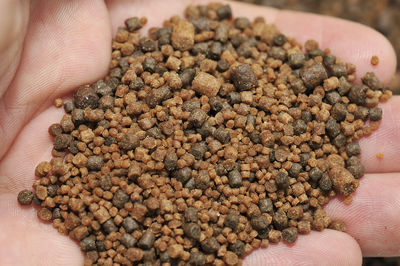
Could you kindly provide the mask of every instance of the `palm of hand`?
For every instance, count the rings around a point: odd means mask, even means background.
[[[60,121],[63,112],[52,107],[53,100],[71,93],[75,87],[96,80],[106,73],[110,55],[111,28],[122,24],[123,19],[132,16],[147,16],[151,25],[160,25],[163,20],[174,14],[182,14],[184,8],[190,1],[159,2],[151,7],[147,1],[138,1],[134,3],[111,1],[106,4],[100,1],[43,1],[21,2],[5,1],[4,18],[11,14],[11,24],[2,24],[8,26],[7,39],[0,39],[0,58],[3,63],[0,69],[0,134],[2,140],[0,151],[0,227],[5,229],[0,236],[0,265],[81,265],[83,261],[78,244],[59,234],[50,225],[40,222],[36,217],[35,210],[20,207],[16,200],[17,192],[32,185],[34,167],[38,162],[50,159],[52,141],[47,132],[48,125]],[[363,152],[362,159],[367,171],[351,205],[346,206],[338,200],[331,201],[326,208],[330,217],[344,219],[350,235],[331,230],[299,237],[293,248],[284,244],[272,245],[268,249],[255,252],[244,261],[251,264],[293,264],[300,261],[307,261],[313,264],[352,265],[361,263],[361,256],[394,256],[400,254],[400,232],[397,227],[400,219],[400,197],[396,190],[400,183],[396,173],[400,171],[400,157],[397,153],[396,139],[400,118],[396,111],[400,103],[396,97],[383,107],[384,119],[379,130],[360,142]],[[359,75],[372,70],[369,60],[372,55],[378,55],[382,61],[378,68],[373,69],[383,82],[388,82],[395,69],[395,58],[393,50],[385,39],[374,31],[358,25],[334,19],[248,6],[232,3],[234,16],[265,16],[268,23],[276,23],[285,34],[296,37],[301,44],[308,39],[316,39],[324,47],[331,47],[333,53],[357,65]],[[385,158],[379,162],[374,155],[378,152],[384,152]]]

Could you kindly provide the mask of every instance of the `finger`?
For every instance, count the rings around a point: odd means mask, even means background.
[[[47,107],[58,96],[65,94],[75,87],[91,82],[105,74],[109,63],[111,36],[107,11],[103,2],[95,0],[87,1],[40,1],[33,1],[28,30],[18,72],[12,83],[0,102],[0,134],[4,144],[10,144],[21,129],[35,113]],[[0,159],[4,155],[9,145],[0,145]]]
[[[6,229],[0,235],[0,243],[2,243],[2,247],[0,250],[0,265],[39,265],[43,266],[60,265],[83,265],[83,258],[78,245],[67,237],[60,234],[51,225],[41,222],[36,215],[36,210],[32,208],[21,208],[15,200],[16,195],[12,194],[0,194],[0,210],[2,214],[2,219],[0,219],[0,228]]]
[[[357,71],[359,78],[367,72],[374,71],[381,80],[386,83],[390,81],[394,73],[396,66],[396,56],[393,48],[387,39],[382,35],[373,29],[360,24],[345,20],[331,17],[291,11],[280,11],[276,9],[234,2],[229,2],[232,8],[234,17],[241,16],[245,16],[251,18],[261,16],[266,18],[267,23],[276,24],[278,28],[285,34],[289,36],[294,37],[302,44],[309,39],[314,39],[319,42],[322,49],[330,48],[333,54],[346,61],[355,64],[358,70]],[[133,5],[131,1],[123,1],[111,0],[106,2],[110,13],[114,33],[118,27],[123,25],[123,21],[128,17],[135,16],[148,16],[149,23],[149,27],[162,25],[162,21],[176,14],[182,15],[185,7],[189,4],[206,4],[210,1],[192,1],[188,0],[172,1],[158,1],[150,6],[149,1],[137,1]],[[370,60],[373,55],[380,57],[380,64],[377,66],[372,66]]]
[[[400,96],[394,96],[390,101],[380,106],[383,111],[383,117],[378,130],[374,132],[369,136],[361,139],[359,143],[361,148],[361,156],[362,162],[366,169],[366,172],[371,173],[396,172],[400,172],[400,158],[399,154],[400,146]],[[385,156],[380,159],[376,157],[377,153],[381,153]]]
[[[287,245],[281,242],[278,244],[270,244],[267,249],[258,249],[246,257],[243,264],[252,266],[263,265],[273,266],[274,265],[301,265],[316,265],[361,265],[362,259],[361,251],[356,241],[351,237],[344,233],[327,229],[322,232],[312,232],[307,235],[300,235],[294,245]]]
[[[23,189],[29,189],[35,178],[34,174],[34,170],[37,164],[42,161],[48,161],[51,159],[52,139],[48,132],[48,128],[51,124],[59,122],[63,115],[63,110],[54,107],[50,107],[32,120],[21,132],[15,141],[13,147],[4,158],[1,162],[0,167],[0,194],[12,192],[16,193]]]
[[[1,98],[12,79],[17,68],[25,35],[29,16],[29,1],[24,1],[4,0],[0,2],[0,78],[0,98]]]
[[[355,193],[354,198],[350,205],[345,204],[337,198],[333,199],[325,208],[329,217],[336,219],[342,219],[346,224],[347,230],[346,232],[353,236],[358,242],[362,250],[364,256],[400,256],[400,232],[399,228],[400,220],[400,195],[398,191],[400,186],[400,182],[399,173],[393,173],[391,174],[371,174],[367,175],[360,180],[360,186]]]

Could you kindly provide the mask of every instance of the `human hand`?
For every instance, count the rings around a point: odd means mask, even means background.
[[[111,31],[122,25],[125,18],[133,16],[148,16],[150,26],[160,25],[163,20],[175,14],[182,14],[184,7],[194,2],[184,1],[160,1],[156,3],[145,1],[109,1],[105,4],[101,1],[10,1],[1,2],[0,57],[0,135],[3,140],[0,149],[0,210],[2,214],[0,243],[4,243],[0,251],[0,265],[82,265],[83,259],[77,244],[60,234],[48,224],[39,221],[33,209],[21,208],[15,199],[19,190],[30,187],[34,178],[33,171],[38,162],[50,159],[52,142],[47,132],[48,125],[60,121],[63,111],[52,107],[53,99],[68,95],[79,85],[89,83],[105,75],[110,57]],[[400,119],[398,110],[400,103],[399,97],[394,97],[391,101],[383,106],[384,117],[379,130],[361,141],[362,159],[367,173],[362,179],[353,202],[348,206],[336,199],[326,206],[328,215],[345,221],[348,229],[347,234],[327,229],[321,233],[315,232],[299,237],[294,246],[290,247],[283,243],[272,245],[267,249],[253,252],[244,262],[249,265],[274,265],[306,263],[316,265],[355,265],[361,263],[362,256],[391,256],[400,255],[400,233],[397,229],[400,221],[400,197],[396,189],[400,184],[396,172],[400,171],[400,158],[396,141]],[[232,2],[233,15],[250,17],[265,16],[267,23],[275,23],[284,34],[294,37],[302,44],[308,39],[316,39],[322,48],[331,48],[333,54],[356,65],[358,78],[368,71],[374,71],[384,84],[390,80],[396,65],[393,49],[384,37],[372,30],[361,25],[332,18],[252,6]],[[380,64],[374,68],[369,62],[373,54],[379,56]],[[385,158],[379,161],[374,155],[378,152],[385,153]]]

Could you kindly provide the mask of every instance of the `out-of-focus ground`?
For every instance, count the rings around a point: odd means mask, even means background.
[[[400,61],[400,0],[238,0],[238,1],[274,7],[282,9],[288,9],[300,11],[317,13],[327,15],[334,16],[351,20],[365,24],[376,29],[388,38],[394,47],[399,63]],[[363,263],[364,266],[400,266],[400,257],[396,258],[364,258]],[[395,94],[400,94],[400,62],[398,65],[397,72],[392,81],[389,85]]]
[[[400,0],[238,0],[238,1],[251,3],[279,8],[310,12],[339,17],[351,20],[365,24],[374,28],[380,32],[388,38],[396,50],[397,58],[400,59]],[[392,81],[389,85],[395,94],[400,94],[400,64],[398,64],[397,72]]]

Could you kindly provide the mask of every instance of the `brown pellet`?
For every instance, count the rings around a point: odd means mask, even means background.
[[[371,64],[374,65],[374,66],[379,64],[379,57],[375,56],[372,56],[371,59]]]
[[[20,191],[17,198],[18,198],[18,202],[22,205],[30,205],[32,203],[33,197],[34,195],[32,191],[27,190],[24,190]]]
[[[64,103],[62,99],[60,98],[56,98],[54,101],[54,106],[58,108],[62,107]]]
[[[297,229],[292,227],[288,228],[287,228],[282,231],[282,239],[287,242],[290,243],[294,243],[297,239]]]

